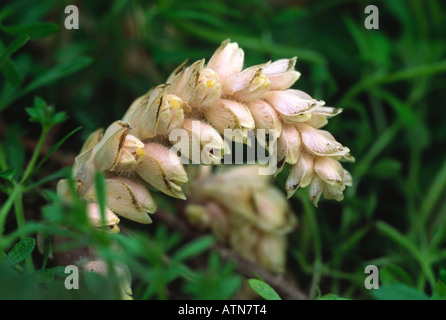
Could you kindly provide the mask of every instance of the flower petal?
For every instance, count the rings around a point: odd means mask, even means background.
[[[295,125],[302,137],[302,141],[306,148],[309,152],[315,155],[322,156],[334,156],[343,155],[347,154],[350,150],[335,140],[329,132],[322,130],[315,129],[308,125],[301,123]]]
[[[306,152],[302,152],[296,164],[292,165],[290,169],[290,173],[287,178],[286,183],[287,199],[291,198],[294,194],[297,188],[299,187],[303,188],[309,185],[313,179],[314,175],[314,157]]]
[[[317,175],[326,183],[332,185],[342,185],[344,178],[344,170],[339,162],[329,157],[316,157],[315,160],[314,169]]]
[[[136,167],[136,173],[148,183],[157,189],[166,194],[176,198],[185,199],[181,186],[188,181],[187,175],[177,155],[165,147],[157,143],[147,143],[144,148],[145,150],[145,154],[141,162]]]
[[[223,80],[233,75],[238,73],[242,70],[244,61],[244,51],[240,49],[237,43],[231,43],[230,40],[224,40],[221,45],[215,52],[207,64],[207,67],[212,69],[217,72],[222,80]]]

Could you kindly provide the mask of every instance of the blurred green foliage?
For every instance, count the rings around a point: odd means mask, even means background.
[[[79,202],[72,208],[65,207],[53,193],[54,181],[66,175],[66,170],[43,158],[37,163],[39,154],[26,151],[22,137],[40,137],[40,151],[50,129],[56,129],[54,147],[74,157],[87,136],[94,130],[120,118],[134,99],[165,80],[174,68],[188,58],[192,61],[210,57],[222,40],[229,38],[245,50],[246,65],[258,64],[271,59],[298,57],[297,68],[303,75],[294,86],[331,105],[344,108],[344,112],[330,121],[329,129],[339,141],[350,148],[357,161],[345,168],[352,172],[354,187],[346,189],[344,202],[324,201],[315,209],[307,199],[307,189],[297,192],[291,203],[300,220],[300,228],[290,236],[288,268],[310,298],[335,296],[356,299],[445,298],[446,249],[446,132],[444,103],[446,99],[446,4],[438,0],[355,1],[351,0],[289,1],[236,0],[80,1],[47,1],[15,0],[0,7],[0,91],[1,141],[0,148],[1,220],[5,217],[5,235],[0,235],[1,252],[5,257],[15,242],[40,232],[65,233],[63,229],[55,230],[53,224],[68,223],[75,227],[70,236],[82,241],[89,241],[108,259],[128,263],[133,275],[135,299],[172,298],[171,286],[194,298],[231,298],[242,282],[231,265],[220,265],[217,255],[211,254],[201,270],[190,269],[186,260],[207,251],[212,243],[207,238],[192,245],[157,223],[145,229],[136,229],[132,237],[93,232],[79,216],[85,205]],[[34,249],[34,264],[29,257],[12,268],[0,263],[0,297],[34,297],[38,255]],[[371,263],[380,267],[382,289],[369,291],[364,288],[364,267]],[[64,7],[71,4],[77,5],[80,13],[79,30],[64,29]],[[379,30],[366,30],[364,9],[369,3],[379,7]],[[109,249],[110,242],[117,242],[125,254],[119,254]],[[25,221],[25,212],[33,219],[40,216],[41,207],[43,223]],[[3,290],[7,283],[19,283],[16,292]],[[10,276],[26,270],[32,279]],[[283,188],[286,171],[277,178],[277,185]],[[46,298],[54,297],[48,281]],[[42,126],[29,123],[27,113]],[[39,271],[50,273],[51,279],[58,279],[54,271]],[[18,222],[12,215],[6,216],[13,207]],[[108,285],[99,279],[95,283],[99,286]],[[44,262],[39,270],[50,270]],[[94,290],[85,296],[94,298]],[[47,103],[56,106],[57,114]]]

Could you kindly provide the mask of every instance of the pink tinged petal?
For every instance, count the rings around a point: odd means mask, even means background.
[[[261,100],[254,100],[256,101],[248,102],[247,106],[254,120],[256,129],[267,129],[265,130],[276,129],[277,131],[277,136],[280,136],[282,131],[282,123],[279,116],[277,112],[270,104],[265,101]]]
[[[271,82],[271,86],[270,90],[283,90],[287,89],[293,85],[299,78],[301,74],[294,70],[295,63],[297,58],[295,57],[291,59],[281,59],[273,62],[266,68],[264,72]]]
[[[327,117],[323,115],[315,114],[311,112],[311,118],[307,121],[305,121],[305,124],[317,129],[324,127],[328,122]]]
[[[339,186],[343,184],[344,176],[344,170],[339,162],[329,157],[316,157],[315,162],[314,169],[317,175],[327,184],[335,186]]]
[[[290,173],[286,181],[287,198],[291,198],[294,194],[298,187],[304,188],[308,186],[312,181],[314,177],[314,157],[306,152],[302,152],[297,163],[290,167]]]
[[[215,52],[208,62],[207,67],[217,72],[222,80],[227,78],[238,73],[242,70],[244,61],[244,51],[240,49],[237,43],[232,43],[228,40],[224,40],[221,45]]]
[[[244,70],[239,73],[232,76],[222,81],[222,92],[224,95],[231,96],[241,101],[250,101],[255,100],[260,98],[269,90],[271,83],[269,79],[264,75],[263,70],[269,63],[261,65],[253,66]]]
[[[140,163],[136,167],[136,173],[144,180],[155,188],[166,194],[179,199],[185,199],[181,186],[188,181],[187,175],[177,155],[167,148],[157,143],[149,143],[145,145],[145,155]]]
[[[205,117],[212,125],[215,128],[222,134],[228,134],[225,130],[229,129],[233,135],[232,140],[243,143],[251,143],[248,140],[248,134],[249,130],[253,130],[255,127],[255,122],[248,108],[243,104],[232,100],[220,99],[216,105],[205,110]]]
[[[322,130],[315,129],[308,125],[301,123],[295,125],[301,135],[303,144],[309,152],[315,155],[322,156],[334,156],[343,155],[347,154],[350,150],[335,140],[329,132]]]
[[[298,161],[299,156],[301,152],[301,139],[299,133],[296,128],[292,125],[284,124],[281,136],[279,137],[277,142],[278,154],[278,160],[280,161],[284,159],[285,163],[294,164]]]
[[[311,118],[311,114],[308,114],[310,111],[322,103],[318,101],[313,99],[302,92],[298,90],[289,89],[284,91],[270,91],[264,94],[264,98],[267,102],[271,104],[281,115],[284,120],[291,123],[307,121]]]
[[[311,182],[309,188],[309,198],[315,207],[318,207],[318,203],[323,191],[323,183],[321,179],[317,177],[315,177]]]
[[[221,86],[219,82],[219,77],[218,73],[209,68],[206,68],[201,71],[195,91],[189,103],[192,107],[197,108],[206,108],[214,105],[220,97],[221,93]]]

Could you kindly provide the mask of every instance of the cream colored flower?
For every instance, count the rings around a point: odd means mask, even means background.
[[[277,90],[285,90],[292,86],[299,78],[301,74],[297,71],[293,70],[296,63],[296,57],[289,59],[282,59],[275,61],[269,65],[265,68],[264,73],[268,78],[270,80],[271,84],[270,90],[276,91]]]
[[[141,162],[136,166],[135,171],[138,175],[153,187],[170,196],[181,199],[185,199],[181,186],[187,182],[188,182],[188,178],[180,159],[167,148],[157,143],[147,143],[144,148],[145,150],[145,154]]]
[[[204,109],[210,107],[214,105],[220,97],[221,93],[221,86],[219,82],[219,74],[210,68],[206,68],[200,71],[198,81],[193,95],[189,102],[192,108]]]
[[[93,227],[100,228],[102,225],[102,221],[100,209],[98,203],[89,203],[87,206],[87,216]],[[105,209],[104,225],[107,226],[110,231],[117,234],[120,230],[118,226],[120,221],[118,217],[108,208]]]
[[[266,64],[254,66],[245,69],[239,73],[233,75],[222,81],[222,93],[227,96],[231,96],[241,101],[250,101],[260,99],[270,88],[271,82],[264,73],[264,69],[268,67],[269,63]]]
[[[282,133],[277,142],[277,149],[278,159],[279,163],[285,164],[283,163],[295,164],[297,161],[301,152],[301,139],[298,131],[294,126],[289,124],[285,124],[282,129]]]
[[[221,81],[226,79],[242,71],[244,60],[244,51],[240,49],[237,43],[232,43],[228,40],[224,40],[221,45],[215,52],[207,64],[207,67],[215,71],[219,74]]]
[[[155,203],[146,187],[130,179],[123,177],[113,177],[105,180],[107,201],[107,206],[115,213],[126,218],[142,224],[150,224],[152,221],[148,213],[154,213],[156,210],[156,203]],[[93,185],[86,193],[84,196],[87,200],[93,201],[97,201],[96,191],[96,187]]]
[[[327,131],[319,129],[316,129],[304,123],[300,123],[295,125],[301,136],[303,144],[309,153],[319,156],[343,156],[349,154],[350,150],[335,140],[335,138]]]
[[[189,104],[195,94],[200,78],[200,74],[203,70],[205,61],[203,59],[193,63],[192,65],[186,68],[183,65],[172,73],[166,82],[169,86],[168,93],[173,94],[181,98],[185,103],[185,111],[189,112],[193,109]]]
[[[187,140],[181,134],[184,132],[180,132],[179,138],[182,140],[174,145],[175,150],[181,150],[181,154],[192,161],[195,164],[220,164],[222,157],[226,154],[231,152],[228,144],[224,140],[218,131],[212,126],[202,121],[190,118],[186,118],[183,123],[182,127],[188,135]],[[172,135],[169,140],[173,141],[177,141]]]
[[[306,152],[301,152],[298,161],[290,168],[290,172],[287,178],[286,183],[287,198],[291,198],[291,197],[295,192],[298,187],[304,188],[308,186],[311,182],[314,176],[314,157],[310,154]]]
[[[232,100],[220,99],[215,105],[206,109],[204,113],[206,118],[214,128],[216,128],[219,132],[227,137],[231,134],[233,135],[233,140],[242,143],[246,143],[250,146],[251,142],[248,138],[249,131],[255,129],[255,122],[248,108],[244,105],[238,102]],[[224,131],[229,130],[231,131]]]
[[[281,136],[282,128],[282,123],[278,113],[270,104],[263,100],[256,100],[248,103],[247,102],[247,106],[254,120],[256,130],[260,129],[271,130],[277,130],[277,137]]]
[[[94,162],[96,169],[101,171],[132,170],[141,160],[144,155],[144,144],[134,136],[129,134],[131,129],[127,124],[121,121],[116,121],[107,129],[99,143],[93,148],[92,152],[94,155]]]
[[[292,124],[307,121],[311,119],[311,113],[314,108],[322,106],[324,102],[319,100],[315,100],[305,93],[299,90],[289,89],[288,90],[276,91],[270,91],[264,94],[264,99],[270,104],[280,113],[281,117],[284,121]]]

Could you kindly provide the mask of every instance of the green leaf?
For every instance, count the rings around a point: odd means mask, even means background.
[[[211,247],[215,242],[215,238],[209,234],[208,236],[204,236],[190,242],[176,251],[172,258],[174,260],[178,262],[189,259],[202,253]]]
[[[410,286],[406,285],[402,283],[393,283],[395,284],[384,285],[379,288],[372,291],[372,295],[373,295],[375,299],[382,300],[429,300],[429,297],[425,293],[418,290]]]
[[[24,89],[25,93],[28,93],[38,88],[48,84],[56,81],[66,76],[82,69],[91,63],[92,59],[89,57],[78,57],[56,66],[48,71],[48,72],[35,79]]]
[[[65,141],[75,133],[81,129],[83,128],[81,127],[77,127],[79,128],[74,129],[63,138],[52,146],[50,149],[36,166],[32,174],[34,174],[43,164]]]
[[[105,219],[106,203],[107,199],[106,190],[105,180],[104,176],[102,172],[98,171],[95,176],[95,184],[96,190],[97,200],[100,210],[101,217],[101,221],[103,225],[104,228],[105,226]]]
[[[0,178],[2,178],[11,181],[13,178],[15,173],[15,169],[13,167],[12,169],[8,169],[6,170],[0,171]]]
[[[55,274],[53,270],[49,269],[39,269],[41,270],[37,270],[31,274],[33,280],[37,282],[38,283],[47,283],[51,282],[55,278]]]
[[[446,300],[446,284],[441,281],[438,281],[435,287],[435,291],[432,297],[432,300]]]
[[[8,254],[6,260],[7,258],[7,260],[11,266],[18,264],[31,254],[34,249],[35,245],[35,239],[33,238],[27,237],[18,242],[11,250]]]
[[[0,56],[0,68],[2,68],[5,62],[8,61],[9,57],[15,52],[25,45],[29,40],[29,36],[25,35],[20,35],[20,36],[14,39],[2,52]]]
[[[248,279],[248,281],[252,289],[263,298],[266,300],[281,300],[280,296],[277,293],[270,285],[263,281],[258,279]]]
[[[403,283],[410,286],[413,285],[412,279],[411,278],[408,273],[398,266],[391,264],[381,267],[379,272],[380,276],[380,282],[384,285],[386,285],[396,283]]]
[[[8,82],[14,86],[14,87],[18,87],[22,82],[22,77],[14,62],[9,58],[5,62],[2,69],[3,74]]]
[[[402,165],[400,161],[390,158],[383,158],[385,159],[381,159],[375,164],[374,164],[369,173],[372,176],[381,178],[385,178],[389,179],[397,175],[401,171],[402,167]]]
[[[34,39],[45,37],[56,33],[59,29],[58,25],[53,23],[39,22],[24,25],[14,26],[1,26],[0,28],[4,31],[10,34],[15,35],[26,35]]]
[[[53,126],[66,120],[67,118],[65,112],[55,112],[55,108],[51,105],[47,105],[47,104],[43,99],[39,97],[35,97],[33,107],[29,108],[26,108],[26,112],[28,113],[30,117],[29,121],[34,122],[38,122],[44,127],[49,128]]]

